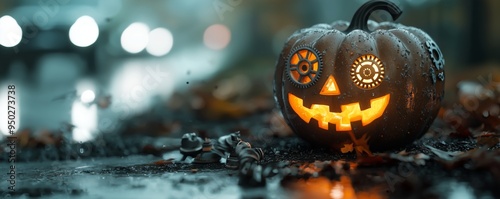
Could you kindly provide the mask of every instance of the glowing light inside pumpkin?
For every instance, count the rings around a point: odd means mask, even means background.
[[[340,93],[340,91],[335,80],[332,75],[330,75],[325,84],[320,92],[321,95],[339,95]]]
[[[371,107],[361,111],[359,103],[353,103],[345,105],[341,105],[342,112],[339,113],[335,112],[330,112],[330,106],[328,105],[314,104],[309,108],[303,106],[303,99],[302,99],[290,93],[288,95],[289,102],[292,108],[301,119],[308,123],[314,118],[318,121],[318,127],[328,131],[328,124],[336,124],[336,131],[348,131],[352,130],[351,126],[351,122],[357,121],[361,121],[363,126],[365,126],[371,123],[376,119],[382,116],[390,100],[390,94],[387,94],[381,97],[370,100]]]
[[[359,88],[366,89],[371,89],[377,87],[383,80],[385,72],[385,68],[381,62],[376,56],[372,55],[362,55],[354,61],[351,70],[351,77],[353,81]]]
[[[317,75],[319,68],[319,62],[318,58],[315,53],[310,50],[306,49],[301,49],[293,54],[290,60],[290,69],[289,67],[290,77],[296,82],[302,84],[310,84]]]

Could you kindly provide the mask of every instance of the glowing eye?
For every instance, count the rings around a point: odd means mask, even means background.
[[[363,89],[372,89],[376,87],[383,81],[385,73],[385,68],[381,62],[376,56],[367,54],[369,55],[363,55],[357,58],[354,62],[351,69],[351,77],[356,86]]]
[[[290,81],[295,85],[299,87],[304,88],[308,87],[312,85],[319,79],[321,72],[322,67],[322,63],[320,55],[314,49],[305,47],[292,51],[288,59],[287,71]]]

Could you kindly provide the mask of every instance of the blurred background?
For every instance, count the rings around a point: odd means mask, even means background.
[[[0,6],[0,121],[6,121],[7,85],[16,85],[16,128],[19,136],[35,137],[21,141],[21,145],[57,143],[57,136],[77,142],[85,142],[110,132],[156,136],[180,137],[183,133],[195,131],[210,134],[225,133],[236,126],[248,126],[242,118],[265,112],[273,112],[274,106],[272,84],[275,62],[287,37],[297,30],[321,23],[330,23],[337,20],[349,21],[354,13],[366,0],[313,0],[309,1],[289,0],[259,1],[239,0],[184,0],[180,1],[168,0],[135,1],[131,0],[1,0]],[[405,12],[397,22],[424,30],[438,43],[446,60],[447,89],[446,100],[451,101],[454,96],[456,83],[463,79],[489,78],[488,74],[499,73],[500,65],[500,24],[495,20],[500,18],[500,0],[393,0]],[[371,16],[374,21],[391,21],[388,13],[376,12]],[[0,122],[0,141],[8,135],[6,122]],[[283,131],[279,129],[259,129],[258,131]],[[266,121],[273,123],[272,113]],[[219,127],[230,122],[227,128]]]

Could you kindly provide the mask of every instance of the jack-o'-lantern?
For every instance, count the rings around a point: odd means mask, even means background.
[[[403,146],[410,143],[425,133],[437,115],[444,92],[444,61],[443,56],[437,45],[426,33],[419,29],[389,22],[378,23],[368,20],[370,14],[375,10],[386,10],[395,21],[402,13],[396,5],[388,1],[375,0],[365,3],[355,14],[351,23],[340,21],[329,24],[319,24],[310,28],[299,30],[289,37],[284,46],[276,66],[274,86],[275,97],[286,121],[299,136],[313,143],[337,149],[347,149],[354,146],[366,147],[370,150],[384,150]]]

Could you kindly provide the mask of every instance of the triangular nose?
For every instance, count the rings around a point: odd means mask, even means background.
[[[331,75],[330,75],[327,80],[320,93],[322,95],[339,95],[340,93],[340,91],[336,82],[333,76]]]

